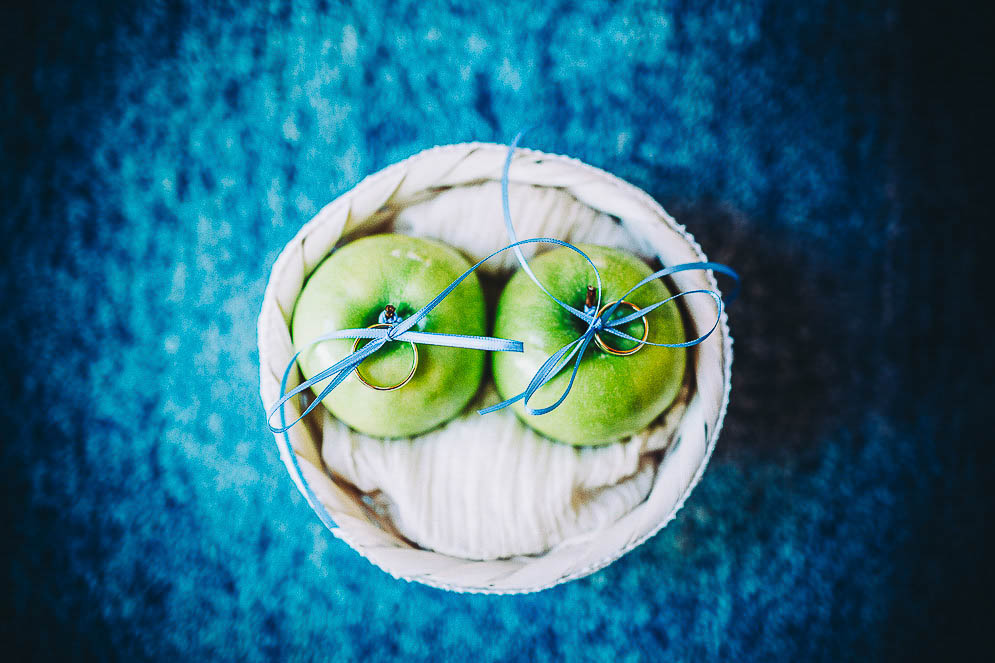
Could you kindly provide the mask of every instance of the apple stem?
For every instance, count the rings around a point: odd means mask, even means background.
[[[394,319],[396,308],[392,305],[387,304],[385,308],[384,313],[384,317],[386,321],[390,321]]]
[[[596,298],[596,292],[594,287],[590,285],[587,286],[585,304],[585,308],[593,308],[595,304]]]

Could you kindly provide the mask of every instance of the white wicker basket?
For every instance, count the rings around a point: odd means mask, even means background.
[[[616,522],[592,536],[576,537],[541,554],[486,561],[465,559],[418,548],[402,537],[383,515],[373,513],[358,490],[325,472],[321,450],[329,428],[304,421],[287,433],[298,462],[291,459],[281,436],[276,436],[282,459],[302,493],[315,509],[295,466],[299,466],[312,492],[334,521],[331,531],[374,564],[396,577],[454,591],[505,594],[537,591],[584,576],[606,566],[656,533],[673,518],[703,474],[719,433],[729,398],[732,343],[724,313],[715,334],[689,350],[692,387],[669,447],[660,456],[650,495]],[[368,177],[320,211],[283,250],[273,267],[258,323],[261,393],[265,408],[279,399],[281,378],[293,352],[288,326],[296,300],[307,276],[336,245],[365,234],[395,229],[400,210],[429,203],[443,192],[459,187],[497,186],[508,150],[504,145],[471,143],[437,147],[420,153]],[[566,157],[518,149],[509,174],[515,208],[554,190],[575,206],[585,206],[649,256],[657,256],[664,265],[708,260],[694,239],[646,193],[608,173]],[[682,299],[690,321],[689,338],[705,332],[715,320],[716,308],[708,296]],[[442,239],[473,254],[464,244],[482,233],[494,235],[493,247],[507,244],[502,227],[476,228],[465,221]],[[718,288],[711,272],[687,271],[672,276],[679,289]],[[576,242],[576,230],[553,227],[551,234]],[[515,264],[508,254],[501,268],[510,272]],[[480,204],[499,207],[499,199],[492,197]],[[290,421],[300,412],[288,402]],[[291,385],[300,382],[295,370]]]

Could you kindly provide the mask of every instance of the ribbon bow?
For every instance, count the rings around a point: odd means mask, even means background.
[[[513,243],[506,248],[514,248],[516,256],[523,270],[538,287],[557,304],[586,323],[587,327],[582,335],[553,354],[544,362],[523,393],[477,412],[486,414],[506,407],[522,399],[526,412],[531,415],[541,415],[550,412],[563,402],[571,390],[587,347],[598,333],[606,332],[630,341],[658,347],[683,348],[697,345],[709,337],[717,327],[724,309],[724,302],[717,292],[707,289],[684,291],[615,320],[610,319],[623,299],[651,281],[679,272],[693,270],[709,270],[725,274],[735,279],[737,287],[729,297],[730,303],[738,292],[739,276],[733,269],[719,263],[707,262],[679,264],[656,271],[628,290],[599,316],[594,313],[600,310],[602,284],[599,271],[587,255],[572,245],[562,243],[581,254],[594,269],[597,285],[597,305],[579,310],[558,299],[535,276],[519,246],[510,213],[509,194],[509,172],[514,152],[525,131],[521,131],[512,142],[504,164],[501,182],[503,217],[508,234]],[[633,338],[618,328],[636,320],[671,301],[691,294],[706,294],[713,298],[718,308],[715,321],[707,332],[692,340],[678,343],[654,343]],[[553,379],[576,356],[571,376],[562,394],[552,405],[536,409],[529,406],[529,399],[543,386]]]

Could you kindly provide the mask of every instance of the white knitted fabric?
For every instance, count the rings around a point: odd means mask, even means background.
[[[567,538],[607,527],[645,498],[651,488],[655,465],[648,454],[665,446],[674,427],[655,427],[620,443],[582,449],[549,441],[521,424],[509,409],[482,416],[475,409],[500,401],[490,383],[461,417],[437,430],[406,440],[380,440],[353,432],[322,409],[324,439],[335,441],[322,445],[322,457],[327,467],[363,492],[378,510],[387,513],[400,533],[419,546],[467,559],[492,559],[544,552]],[[427,201],[404,209],[395,220],[393,230],[406,234],[437,238],[457,246],[474,262],[509,243],[501,218],[500,185],[494,182],[450,189]],[[557,188],[527,192],[518,185],[511,190],[513,219],[520,237],[555,236],[570,240],[642,250],[617,224]],[[482,272],[504,282],[518,265],[511,251],[482,266]]]

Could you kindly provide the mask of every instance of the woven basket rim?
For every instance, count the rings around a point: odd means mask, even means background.
[[[399,572],[388,564],[368,554],[367,548],[356,541],[345,527],[337,525],[329,530],[366,560],[396,579],[423,584],[440,589],[462,593],[495,594],[520,594],[541,591],[585,576],[602,569],[645,542],[673,520],[701,479],[712,455],[722,428],[731,393],[732,338],[729,330],[727,313],[723,309],[716,332],[720,334],[723,384],[720,404],[713,426],[707,431],[704,451],[696,469],[680,496],[667,515],[653,526],[626,545],[588,565],[544,583],[520,587],[497,587],[473,585],[456,585],[438,580],[430,574],[412,575]],[[294,247],[304,241],[312,231],[343,206],[348,205],[358,192],[392,176],[414,162],[447,152],[487,150],[499,150],[503,160],[509,146],[496,143],[474,141],[436,146],[422,150],[366,176],[320,209],[286,244],[274,262],[265,290],[257,328],[261,375],[260,391],[265,409],[269,405],[264,382],[267,378],[264,357],[270,354],[269,345],[263,342],[268,333],[263,327],[269,303],[275,300],[274,286],[289,267],[289,255]],[[516,153],[532,158],[561,163],[595,176],[644,206],[684,240],[701,261],[707,261],[705,254],[693,236],[647,193],[638,187],[602,169],[570,156],[543,152],[528,148],[516,148]],[[277,435],[277,443],[281,458],[295,484],[313,510],[317,512],[296,474],[292,460],[287,457]],[[720,293],[713,273],[707,272],[705,277],[716,291]],[[463,560],[471,564],[488,562],[473,560]],[[302,462],[309,462],[294,450]],[[534,557],[541,560],[549,552]],[[480,181],[494,181],[493,177]]]

